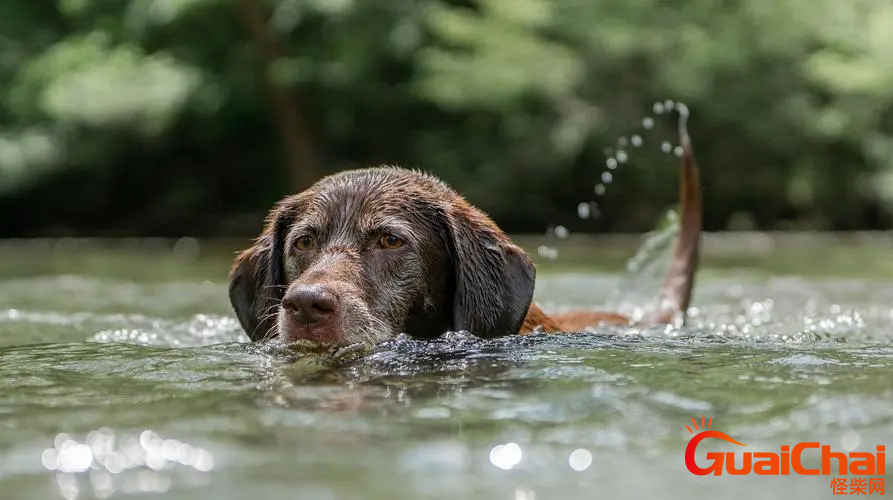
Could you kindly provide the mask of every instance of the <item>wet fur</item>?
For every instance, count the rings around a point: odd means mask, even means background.
[[[532,301],[535,278],[535,265],[490,218],[437,178],[420,172],[391,166],[348,171],[328,176],[304,192],[282,199],[270,212],[264,230],[252,246],[237,255],[230,277],[230,299],[242,327],[253,341],[299,337],[280,303],[289,287],[304,284],[323,284],[334,289],[340,298],[340,310],[331,335],[311,340],[340,344],[381,341],[403,332],[418,338],[433,338],[447,331],[467,331],[481,337],[539,332],[576,331],[603,324],[629,324],[629,318],[615,313],[580,311],[549,317]],[[682,223],[672,266],[661,290],[658,311],[648,322],[664,323],[682,319],[690,301],[698,259],[701,223],[700,185],[683,116],[680,120],[680,137],[684,149],[680,195]],[[373,242],[383,234],[396,234],[407,243],[394,251],[375,248]],[[293,249],[298,236],[312,233],[320,243],[313,252],[298,252]]]

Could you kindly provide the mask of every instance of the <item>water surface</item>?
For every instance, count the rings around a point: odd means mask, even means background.
[[[691,323],[683,328],[605,329],[582,333],[485,341],[454,333],[431,343],[398,338],[355,360],[347,356],[337,363],[249,343],[230,312],[225,281],[231,248],[216,250],[193,241],[86,244],[68,240],[61,242],[16,242],[0,250],[0,498],[114,498],[163,493],[165,498],[450,499],[706,498],[818,498],[832,495],[828,476],[695,477],[685,469],[683,455],[693,418],[712,417],[712,426],[748,445],[748,451],[771,451],[803,441],[820,441],[839,450],[874,451],[877,445],[893,446],[893,294],[886,246],[873,240],[844,244],[832,240],[725,255],[742,245],[707,244],[706,266],[697,286]],[[585,251],[598,266],[562,266],[569,261],[543,262],[535,296],[548,310],[606,305],[629,309],[653,286],[654,276],[608,272],[631,248],[587,245],[562,251],[568,257]],[[703,443],[703,448],[730,451],[727,445]],[[805,456],[816,467],[818,453]]]

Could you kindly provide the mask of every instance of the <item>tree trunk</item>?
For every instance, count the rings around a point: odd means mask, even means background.
[[[271,113],[277,118],[277,126],[285,155],[289,178],[294,192],[302,191],[324,175],[305,125],[297,98],[293,92],[275,82],[270,70],[272,65],[282,56],[282,51],[273,32],[267,29],[266,14],[262,0],[240,0],[242,19],[254,44],[261,56],[261,76],[265,84],[267,97]]]

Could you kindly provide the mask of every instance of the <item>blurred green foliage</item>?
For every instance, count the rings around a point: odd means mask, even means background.
[[[377,163],[396,163],[428,170],[442,176],[512,232],[540,232],[550,224],[562,224],[574,231],[640,231],[651,226],[676,197],[676,162],[661,143],[675,140],[673,119],[655,113],[654,104],[669,99],[685,102],[692,112],[691,130],[704,178],[707,228],[816,229],[890,228],[893,216],[893,3],[874,0],[692,0],[688,1],[628,0],[59,0],[52,2],[9,0],[0,5],[0,228],[0,236],[52,234],[165,234],[230,235],[254,233],[270,203],[331,171]],[[577,205],[593,200],[596,217],[579,219]],[[605,163],[618,153],[628,156],[612,171]],[[593,191],[606,173],[611,176],[602,196]],[[653,130],[642,126],[649,116],[657,120]],[[642,137],[642,146],[628,145],[634,134]]]

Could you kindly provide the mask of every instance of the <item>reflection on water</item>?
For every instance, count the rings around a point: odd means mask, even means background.
[[[893,445],[893,289],[882,280],[847,277],[799,277],[708,267],[697,287],[691,323],[683,328],[612,328],[576,334],[480,340],[457,332],[428,343],[401,337],[367,351],[347,352],[335,359],[278,346],[249,344],[229,311],[224,280],[227,261],[216,256],[194,268],[177,260],[158,262],[160,277],[139,269],[157,262],[120,253],[108,263],[120,272],[93,272],[93,267],[68,267],[49,274],[16,272],[0,282],[0,486],[4,498],[113,498],[164,492],[164,498],[399,498],[574,499],[594,496],[676,498],[814,498],[831,493],[827,476],[748,476],[696,477],[685,469],[683,454],[693,417],[712,418],[711,426],[747,444],[748,451],[778,451],[780,446],[810,440],[845,450],[874,452],[877,445]],[[536,297],[550,310],[608,303],[632,308],[626,276],[577,271],[541,275]],[[179,248],[195,259],[196,247]],[[819,455],[804,455],[814,467]]]
[[[174,439],[163,439],[151,430],[145,430],[138,435],[116,435],[113,430],[106,427],[88,433],[82,443],[61,432],[54,438],[54,446],[42,451],[41,462],[48,471],[58,471],[56,476],[61,494],[66,499],[78,498],[84,486],[81,480],[86,473],[91,494],[100,498],[108,498],[117,492],[128,494],[167,492],[172,485],[174,476],[195,486],[208,484],[206,473],[214,467],[214,457],[209,451]],[[184,474],[183,465],[187,468]]]

